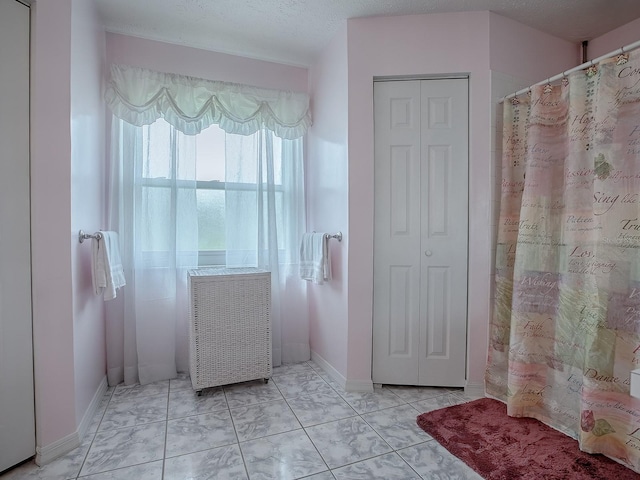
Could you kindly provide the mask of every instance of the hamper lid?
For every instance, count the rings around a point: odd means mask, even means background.
[[[204,268],[200,268],[189,270],[188,273],[189,276],[202,276],[225,275],[241,275],[245,274],[268,273],[266,270],[264,270],[252,267],[241,267],[237,268],[219,267],[208,267]]]

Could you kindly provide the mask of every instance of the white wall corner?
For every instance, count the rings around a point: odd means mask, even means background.
[[[78,427],[79,436],[82,440],[87,433],[106,393],[108,388],[108,383],[106,375],[105,375],[99,385]]]
[[[341,375],[338,371],[321,356],[313,350],[311,352],[311,360],[317,364],[330,378],[332,380],[338,384],[341,388],[345,388],[346,381],[345,377]]]
[[[36,446],[36,452],[35,463],[40,466],[45,465],[58,458],[70,452],[81,445],[82,440],[87,433],[90,427],[108,387],[106,375],[104,376],[95,393],[76,431],[50,444],[43,446]]]
[[[464,388],[465,395],[475,398],[480,398],[485,397],[485,387],[484,383],[476,384],[472,383],[468,383]]]
[[[373,384],[372,380],[347,380],[344,387],[345,391],[350,392],[356,392],[373,393]]]
[[[60,457],[70,452],[81,445],[81,441],[79,433],[77,429],[76,431],[50,444],[43,446],[36,446],[36,452],[35,463],[40,466],[43,466]]]
[[[373,384],[372,380],[348,380],[321,356],[315,352],[311,350],[311,359],[335,382],[343,389],[347,392],[373,392]]]

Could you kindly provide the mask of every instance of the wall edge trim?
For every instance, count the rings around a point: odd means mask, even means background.
[[[89,428],[108,387],[106,375],[104,376],[97,389],[82,419],[78,428],[70,434],[47,445],[36,447],[36,452],[35,463],[39,466],[45,465],[79,447],[83,438],[87,433]]]
[[[43,466],[60,457],[70,452],[81,445],[81,442],[78,430],[77,430],[72,433],[47,445],[41,447],[37,445],[36,452],[35,463],[39,466]]]
[[[372,380],[348,380],[320,355],[312,350],[311,353],[311,359],[320,366],[325,373],[343,389],[348,392],[364,392],[369,393],[373,392],[373,384]]]
[[[483,383],[479,384],[472,383],[468,383],[464,388],[464,394],[473,397],[486,397],[485,391],[485,387]]]
[[[96,414],[104,396],[108,388],[107,378],[105,374],[102,379],[86,411],[77,429],[80,439],[83,439],[87,433]]]

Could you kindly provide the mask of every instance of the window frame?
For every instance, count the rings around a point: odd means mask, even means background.
[[[195,179],[195,191],[237,191],[256,192],[259,183],[235,182],[231,182],[220,180],[199,180]],[[194,180],[182,180],[178,179],[175,183],[170,179],[166,177],[149,177],[141,176],[139,182],[141,188],[181,188],[181,184],[185,187],[193,185]],[[216,250],[201,250],[198,244],[198,266],[224,266],[226,263],[226,249]],[[285,189],[283,183],[276,183],[274,187],[275,193],[280,193],[284,196]]]

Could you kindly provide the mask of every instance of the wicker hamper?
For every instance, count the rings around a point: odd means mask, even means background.
[[[193,388],[199,392],[205,388],[257,379],[268,380],[272,373],[272,349],[270,315],[271,302],[270,273],[253,268],[203,268],[188,271],[190,318],[189,336],[190,350],[190,375]]]

